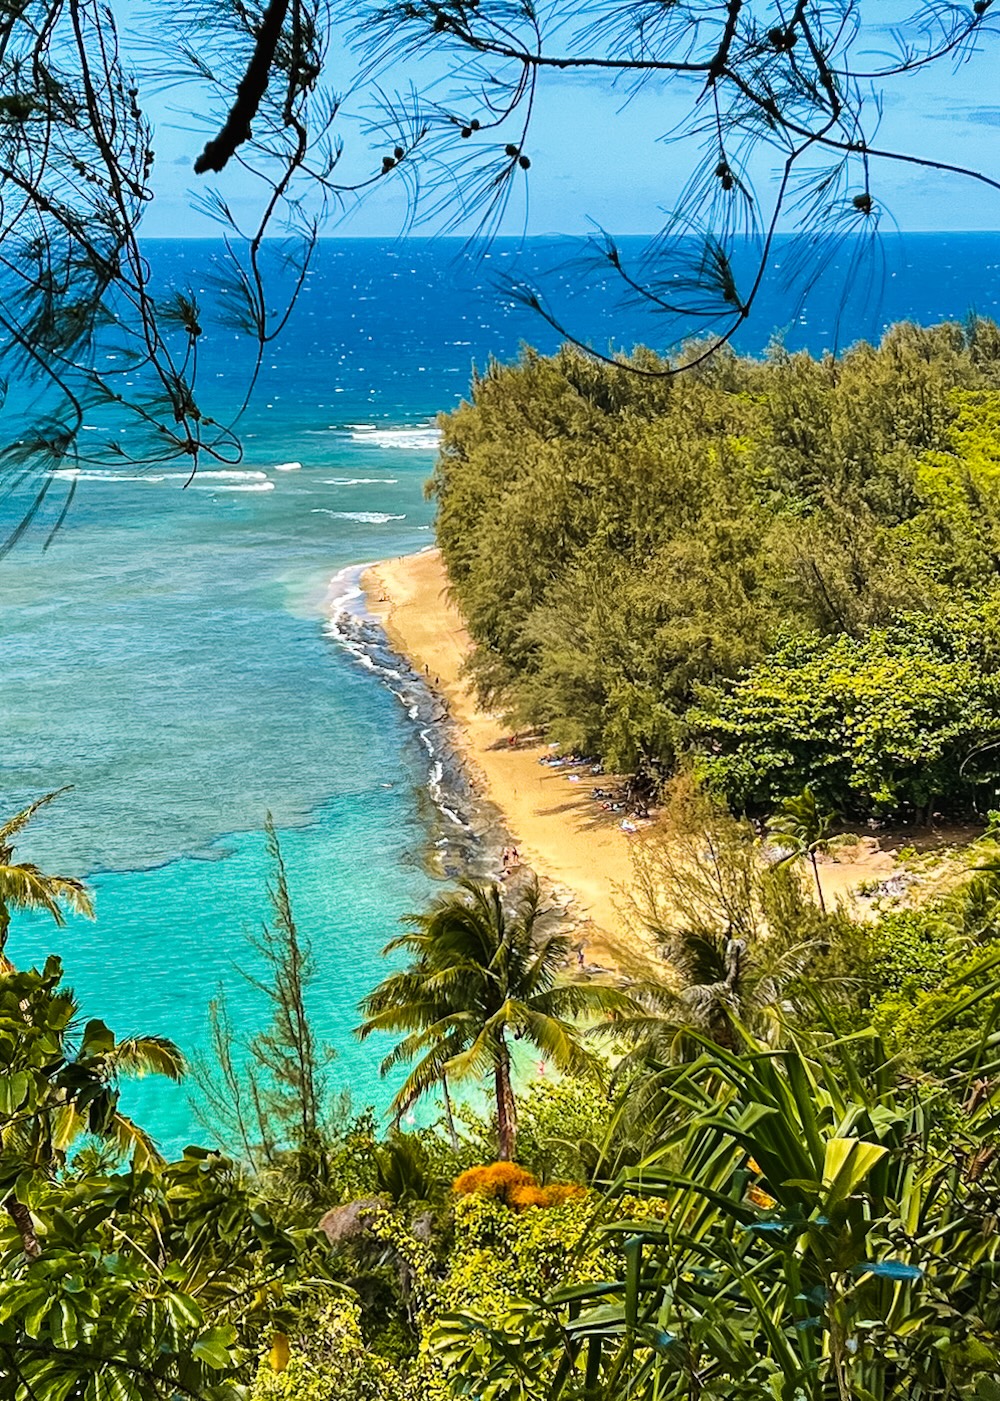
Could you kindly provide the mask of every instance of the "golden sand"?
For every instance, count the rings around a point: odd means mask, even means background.
[[[500,813],[524,863],[574,898],[571,913],[581,923],[580,938],[588,964],[617,965],[625,931],[621,910],[632,880],[628,836],[620,829],[620,816],[604,812],[588,791],[602,780],[584,776],[572,783],[566,771],[542,766],[538,760],[551,752],[546,745],[532,742],[510,745],[511,734],[501,717],[481,711],[460,671],[471,644],[459,613],[447,596],[447,577],[438,549],[383,562],[365,572],[362,582],[369,608],[382,623],[394,648],[426,675],[429,684],[443,697],[456,724],[456,738],[472,779]]]
[[[634,878],[629,846],[643,835],[630,836],[620,829],[621,816],[603,811],[589,790],[603,781],[585,774],[572,783],[566,770],[542,766],[538,761],[551,752],[543,742],[519,741],[515,746],[501,716],[482,711],[460,670],[472,646],[460,614],[448,597],[448,577],[437,548],[379,563],[366,571],[361,580],[370,611],[380,620],[393,647],[410,661],[446,703],[456,726],[456,738],[471,779],[498,810],[523,860],[570,902],[569,915],[577,921],[587,963],[615,969],[633,961],[637,936],[625,919]],[[884,878],[896,869],[895,852],[880,850],[878,841],[863,842],[839,859],[822,861],[820,880],[829,906],[842,900],[862,918],[871,911],[855,898],[861,885]]]

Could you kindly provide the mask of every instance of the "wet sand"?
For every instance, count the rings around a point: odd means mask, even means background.
[[[498,809],[523,861],[552,883],[561,901],[568,901],[570,919],[579,922],[578,936],[587,964],[610,967],[619,965],[627,932],[621,911],[633,882],[629,843],[638,839],[620,831],[620,816],[603,812],[598,802],[588,796],[591,788],[603,782],[585,770],[548,768],[538,762],[552,751],[537,739],[510,744],[511,733],[500,717],[481,710],[460,671],[471,645],[461,617],[447,596],[447,578],[438,549],[379,563],[365,572],[361,580],[370,612],[381,622],[393,647],[409,660],[443,699],[456,726],[459,748],[474,782]],[[579,774],[580,782],[569,781],[568,773]]]

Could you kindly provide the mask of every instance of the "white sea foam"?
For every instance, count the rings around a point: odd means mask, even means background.
[[[229,483],[211,482],[203,482],[196,478],[191,484],[192,488],[222,492],[267,492],[275,489],[275,484],[270,481]]]
[[[339,477],[330,479],[324,479],[324,484],[340,486],[348,486],[364,484],[397,484],[399,479],[391,478],[354,478]]]
[[[53,469],[49,474],[52,478],[82,482],[97,482],[110,483],[130,481],[158,483],[164,480],[164,475],[134,474],[124,473],[112,470],[69,468]]]
[[[362,574],[368,565],[350,565],[339,571],[330,578],[325,599],[325,611],[334,618],[342,612],[352,612],[363,595],[360,580]]]
[[[313,508],[312,513],[323,513],[335,518],[354,521],[369,524],[383,524],[391,521],[402,520],[406,518],[405,514],[395,514],[379,512],[368,512],[364,511],[356,512],[331,510],[327,508]]]
[[[440,430],[430,425],[420,425],[408,428],[400,427],[390,428],[369,424],[348,424],[352,441],[369,446],[386,449],[432,451],[438,447],[441,437]]]
[[[250,470],[222,469],[198,469],[196,473],[196,479],[211,479],[253,482],[262,482],[267,480],[267,475],[264,471]],[[173,474],[173,475],[185,477],[191,474]]]
[[[293,461],[275,465],[272,470],[279,472],[289,472],[302,470],[302,462]]]
[[[55,478],[85,482],[113,483],[127,481],[137,481],[155,483],[166,481],[191,481],[191,485],[218,490],[272,490],[274,485],[263,471],[227,469],[200,469],[192,476],[191,472],[169,472],[157,474],[144,474],[127,473],[111,469],[84,469],[72,467],[53,470],[50,475]]]

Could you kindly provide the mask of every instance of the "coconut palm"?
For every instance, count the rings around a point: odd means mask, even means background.
[[[398,1115],[446,1075],[457,1081],[493,1073],[501,1159],[512,1159],[516,1148],[517,1114],[511,1074],[511,1040],[527,1040],[559,1070],[572,1073],[591,1072],[598,1062],[582,1045],[576,1022],[581,1016],[636,1010],[633,1001],[621,992],[601,986],[559,981],[559,971],[569,960],[571,942],[565,935],[540,930],[539,892],[535,881],[525,887],[510,910],[505,905],[502,885],[461,879],[457,890],[439,898],[427,913],[405,917],[410,930],[385,946],[386,955],[402,949],[411,955],[409,966],[385,979],[360,1005],[366,1019],[357,1031],[363,1039],[375,1031],[406,1032],[405,1037],[383,1063],[383,1074],[398,1064],[415,1062],[392,1107]]]
[[[652,964],[631,967],[629,989],[639,1011],[597,1031],[630,1048],[618,1067],[619,1075],[645,1066],[669,1064],[685,1058],[690,1050],[698,1054],[706,1038],[724,1050],[735,1050],[741,1034],[748,1033],[768,1044],[779,1042],[793,990],[822,946],[818,939],[806,939],[789,947],[766,935],[758,938],[737,936],[729,929],[681,927],[660,938],[660,948],[668,968]]]
[[[393,1033],[407,1033],[381,1063],[381,1075],[387,1075],[399,1065],[413,1065],[392,1102],[391,1109],[396,1125],[420,1097],[437,1088],[441,1090],[449,1134],[453,1147],[458,1146],[448,1082],[448,1064],[469,1045],[468,1026],[455,1024],[453,1004],[435,984],[435,976],[429,969],[413,964],[383,980],[359,1005],[367,1020],[356,1031],[363,1040],[375,1030]],[[409,935],[388,944],[382,953],[388,954],[401,947]]]
[[[178,1046],[168,1038],[157,1035],[141,1035],[115,1040],[112,1033],[104,1028],[107,1039],[106,1049],[99,1052],[101,1082],[108,1095],[108,1113],[87,1116],[73,1103],[55,1103],[49,1108],[55,1132],[51,1136],[51,1147],[64,1154],[80,1136],[86,1133],[93,1134],[119,1157],[130,1159],[138,1168],[162,1166],[164,1160],[151,1136],[140,1126],[117,1109],[117,1097],[121,1081],[159,1075],[176,1083],[183,1079],[187,1071],[186,1059]],[[81,1051],[87,1049],[93,1054],[93,1027],[103,1028],[103,1024],[91,1022],[85,1031]]]
[[[779,810],[769,821],[769,834],[791,844],[793,850],[785,860],[804,855],[808,856],[812,866],[821,911],[825,913],[826,909],[817,860],[817,853],[826,849],[834,814],[820,807],[808,783],[800,794],[784,799]]]
[[[64,907],[93,919],[93,908],[89,890],[79,881],[73,878],[45,874],[35,864],[14,862],[15,840],[38,810],[69,790],[64,788],[45,794],[8,820],[0,829],[0,971],[7,964],[3,953],[11,921],[11,909],[34,909],[46,911],[59,927],[65,924]]]

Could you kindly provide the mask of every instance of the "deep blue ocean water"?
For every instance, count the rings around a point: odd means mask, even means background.
[[[419,909],[437,888],[428,868],[427,754],[399,701],[330,637],[325,621],[348,566],[422,548],[431,541],[433,509],[421,491],[434,462],[434,413],[452,407],[467,391],[472,363],[513,357],[524,341],[552,350],[557,338],[536,316],[497,292],[497,275],[516,265],[517,247],[501,242],[480,262],[463,257],[452,243],[331,240],[321,244],[294,321],[267,358],[261,385],[242,429],[247,455],[236,476],[203,475],[186,491],[176,466],[141,477],[84,470],[67,523],[47,553],[32,536],[0,564],[0,811],[9,812],[43,791],[73,783],[73,791],[40,815],[18,853],[51,869],[91,879],[99,918],[57,930],[40,917],[16,916],[9,952],[19,965],[59,950],[87,1014],[104,1017],[117,1032],[163,1031],[193,1053],[204,1047],[206,1006],[221,981],[228,989],[234,1024],[252,1031],[262,1016],[260,1001],[233,972],[248,956],[244,936],[266,913],[262,823],[269,809],[279,827],[298,921],[313,943],[318,967],[311,1005],[318,1033],[338,1051],[333,1076],[362,1105],[384,1108],[391,1092],[377,1074],[382,1048],[354,1040],[357,1001],[381,975],[378,953],[407,910]],[[779,332],[789,347],[819,351],[875,334],[890,321],[1000,316],[1000,235],[911,235],[889,241],[884,272],[841,312],[835,279],[820,284],[797,315],[776,267],[737,348],[756,354]],[[545,270],[552,298],[598,346],[655,343],[659,327],[645,315],[613,308],[580,288],[562,242],[528,243],[519,254],[525,275]],[[126,1089],[125,1104],[172,1149],[212,1131],[196,1124],[184,1090],[149,1080]],[[161,245],[157,252],[167,276],[198,286],[209,274],[217,246],[195,241]],[[204,349],[217,379],[230,373],[229,333],[209,330]]]

